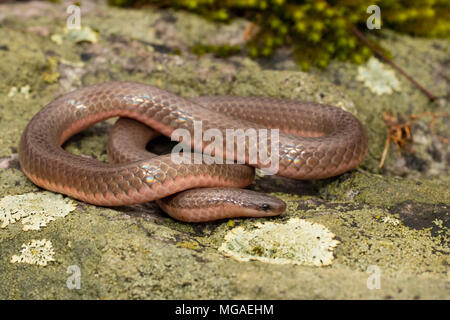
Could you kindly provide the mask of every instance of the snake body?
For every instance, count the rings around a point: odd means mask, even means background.
[[[19,158],[22,169],[29,179],[39,186],[95,205],[110,206],[128,205],[157,200],[162,209],[175,218],[185,221],[207,221],[236,216],[273,216],[284,212],[285,204],[276,198],[241,189],[251,183],[254,177],[254,167],[263,167],[262,163],[250,164],[175,164],[169,155],[155,156],[143,151],[147,140],[152,138],[156,132],[170,137],[174,129],[186,129],[194,137],[194,121],[202,121],[202,130],[215,129],[225,134],[226,129],[280,129],[278,148],[279,169],[277,175],[298,179],[317,179],[335,176],[352,169],[360,163],[367,152],[368,146],[367,134],[358,119],[346,111],[330,106],[314,103],[271,98],[222,96],[218,97],[201,97],[189,100],[153,86],[129,82],[109,82],[81,88],[57,98],[42,109],[31,119],[22,135],[19,151]],[[151,128],[145,134],[137,124],[128,123],[123,125],[137,140],[132,144],[130,140],[110,139],[108,150],[112,163],[104,163],[90,158],[78,156],[65,151],[61,146],[68,138],[95,123],[116,116],[134,119]],[[247,155],[252,143],[246,139],[244,148]],[[208,147],[208,143],[202,143],[199,152]]]

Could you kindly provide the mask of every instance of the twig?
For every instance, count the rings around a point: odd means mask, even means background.
[[[389,64],[404,76],[412,83],[417,87],[432,101],[436,100],[437,98],[436,96],[426,89],[421,85],[401,68],[390,59],[387,57],[369,41],[365,35],[354,26],[352,24],[351,28],[354,34],[361,40],[374,52],[380,57],[387,63]]]
[[[444,143],[450,143],[449,139],[436,135],[435,130],[435,122],[438,117],[450,117],[450,113],[437,113],[425,112],[415,115],[410,115],[408,121],[399,120],[398,117],[393,116],[388,110],[387,112],[383,112],[383,118],[388,129],[388,135],[386,141],[385,146],[379,166],[379,169],[383,167],[391,142],[394,144],[399,158],[401,157],[401,150],[405,151],[408,144],[413,143],[412,134],[412,123],[424,117],[431,117],[429,127],[432,135],[436,137]]]

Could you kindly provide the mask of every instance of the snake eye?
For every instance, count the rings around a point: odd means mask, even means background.
[[[271,208],[271,206],[269,204],[265,203],[264,202],[261,206],[261,209],[265,211],[269,211]]]

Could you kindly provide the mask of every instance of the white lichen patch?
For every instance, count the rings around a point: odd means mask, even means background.
[[[395,74],[393,70],[389,69],[376,59],[377,58],[372,57],[367,63],[366,65],[360,66],[358,68],[358,75],[356,79],[362,82],[364,82],[364,86],[368,87],[372,92],[378,95],[387,94],[392,94],[393,91],[401,91],[400,83]]]
[[[22,221],[24,231],[33,230],[39,230],[39,229],[55,219],[64,217],[76,208],[75,202],[62,196],[62,195],[49,192],[44,192],[40,193],[30,193],[19,195],[14,195],[6,196],[0,200],[0,227],[4,228],[13,223],[20,220]]]
[[[265,222],[256,224],[251,228],[237,227],[228,232],[223,243],[219,249],[222,253],[239,261],[245,261],[256,260],[268,263],[279,264],[292,264],[312,266],[323,266],[330,265],[334,259],[333,250],[340,242],[334,239],[335,235],[322,225],[297,218],[293,218],[284,223]]]
[[[29,98],[30,90],[30,86],[28,85],[18,88],[14,86],[12,87],[11,88],[8,94],[8,97],[13,97],[17,95],[20,95],[27,99]]]
[[[390,224],[396,226],[400,224],[400,220],[397,219],[389,216],[387,216],[383,218],[382,221],[384,223]]]
[[[49,262],[54,261],[54,252],[52,244],[49,240],[43,239],[41,240],[33,240],[27,243],[22,245],[22,250],[20,251],[20,255],[13,255],[10,262],[13,263],[21,263],[34,264],[42,266],[46,266]]]
[[[50,38],[52,41],[59,45],[66,41],[77,43],[85,42],[94,43],[98,43],[98,32],[87,26],[83,26],[78,28],[64,28],[64,34],[53,34]]]
[[[97,43],[98,41],[98,33],[88,26],[83,26],[79,28],[65,28],[64,32],[68,40],[75,43],[87,42],[92,43]]]

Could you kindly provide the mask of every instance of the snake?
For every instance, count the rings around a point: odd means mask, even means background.
[[[209,153],[214,139],[195,144],[195,123],[201,123],[201,134],[211,129],[224,135],[230,130],[279,132],[276,141],[268,133],[266,143],[270,147],[268,153],[276,155],[278,160],[277,175],[291,179],[312,180],[333,177],[353,169],[363,160],[368,150],[368,136],[362,124],[354,115],[340,108],[320,103],[259,96],[204,96],[185,98],[157,87],[142,83],[113,81],[86,86],[60,96],[45,106],[32,117],[22,134],[19,149],[19,160],[21,168],[27,177],[39,187],[68,196],[93,205],[109,207],[131,205],[154,201],[172,218],[187,222],[205,222],[227,218],[248,217],[270,217],[279,215],[286,210],[286,203],[277,197],[244,188],[253,182],[256,168],[267,169],[267,162],[253,161],[247,156],[255,144],[248,137],[240,141],[245,154],[239,163],[236,149],[223,147]],[[107,147],[109,162],[103,162],[91,157],[76,155],[65,150],[63,145],[70,137],[96,123],[113,117],[120,117],[111,132]],[[172,154],[155,155],[144,148],[149,141],[159,135],[172,136],[179,129],[189,134],[175,140],[193,148],[193,152],[182,152],[189,161],[179,162],[173,160]],[[195,161],[195,155],[204,155],[200,163]],[[224,161],[215,161],[221,150]]]

